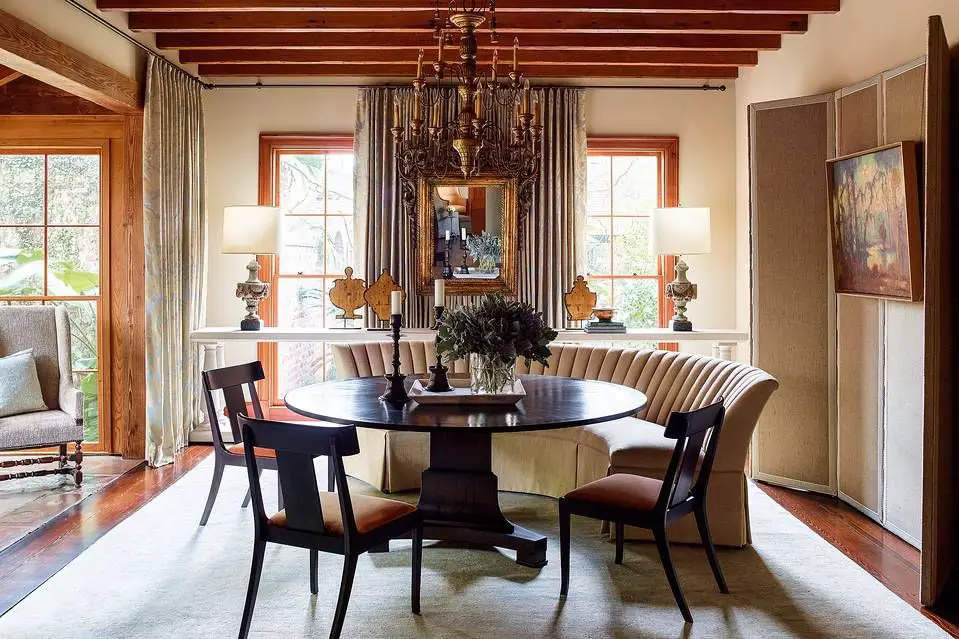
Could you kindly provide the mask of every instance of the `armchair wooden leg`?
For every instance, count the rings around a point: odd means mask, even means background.
[[[62,470],[67,466],[69,459],[67,449],[67,443],[59,444],[59,462],[58,467]]]
[[[334,492],[335,488],[335,472],[332,464],[327,457],[327,464],[328,486],[328,492]]]
[[[278,506],[278,510],[284,510],[284,501],[281,483],[280,484],[279,476],[277,476],[277,486]]]
[[[310,583],[311,593],[314,595],[318,594],[318,550],[310,549]]]
[[[75,445],[75,453],[74,457],[75,461],[74,475],[74,479],[76,487],[79,488],[82,482],[83,477],[82,468],[82,461],[83,457],[82,446],[82,441],[77,441]]]
[[[561,586],[560,595],[564,597],[568,594],[570,563],[570,515],[566,501],[562,498],[559,502],[560,536],[561,556]]]
[[[666,540],[665,528],[655,528],[653,532],[656,543],[660,556],[673,596],[677,603],[686,622],[692,623],[693,619],[685,599],[672,562],[667,539]]]
[[[266,542],[260,539],[256,539],[254,545],[249,583],[246,598],[238,639],[245,639],[248,635],[252,619],[262,568],[265,551]]]
[[[357,563],[358,557],[354,555],[345,555],[343,571],[339,593],[330,635],[330,639],[339,639],[347,610]]]
[[[200,526],[205,526],[208,520],[220,486],[224,469],[224,464],[217,458],[215,462],[214,472],[207,501],[202,514],[200,522]]]
[[[621,523],[615,523],[616,548],[615,563],[619,565],[623,564],[624,544],[624,536],[625,526]]]
[[[423,533],[422,526],[419,526],[412,531],[412,564],[411,605],[413,614],[420,614],[420,598],[421,582]]]
[[[696,508],[694,511],[701,539],[706,552],[709,563],[720,591],[725,594],[729,593],[727,585],[722,572],[708,526],[708,521],[704,504],[701,508]]]

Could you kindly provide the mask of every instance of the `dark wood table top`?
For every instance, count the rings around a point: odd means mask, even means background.
[[[397,408],[379,399],[389,383],[383,377],[363,378],[327,382],[304,387],[287,393],[285,403],[290,410],[310,418],[335,423],[388,430],[433,432],[457,429],[473,429],[485,432],[512,432],[556,429],[609,421],[632,415],[646,407],[647,399],[642,392],[617,384],[572,378],[545,376],[521,376],[526,395],[516,406],[422,406],[413,401]],[[407,379],[407,388],[414,381],[412,376]]]

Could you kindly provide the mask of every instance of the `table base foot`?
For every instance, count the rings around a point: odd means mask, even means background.
[[[545,536],[514,524],[512,533],[505,533],[472,528],[451,526],[427,521],[424,525],[424,539],[437,540],[474,545],[504,548],[516,551],[516,563],[533,568],[543,568],[546,564],[547,540]]]

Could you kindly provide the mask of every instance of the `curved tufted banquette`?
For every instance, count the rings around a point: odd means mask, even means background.
[[[529,369],[521,362],[517,364],[517,374],[552,375],[607,381],[633,387],[647,394],[648,405],[639,415],[601,424],[550,431],[493,435],[493,466],[502,490],[558,496],[609,473],[622,472],[660,478],[665,473],[675,442],[663,437],[663,427],[670,412],[697,409],[722,396],[726,407],[726,417],[710,483],[708,502],[712,535],[716,544],[741,547],[750,541],[745,472],[748,445],[762,409],[779,384],[770,374],[745,364],[697,355],[655,350],[625,350],[590,346],[553,344],[548,369],[535,363]],[[347,468],[349,473],[388,493],[419,488],[421,472],[428,466],[429,439],[427,434],[358,429],[362,451]],[[392,344],[388,342],[336,344],[332,345],[338,379],[384,375],[392,361]],[[424,341],[401,341],[402,371],[407,374],[425,374],[435,359],[433,343]],[[670,528],[670,539],[679,542],[700,542],[695,525],[684,521]],[[456,372],[465,372],[465,363],[456,362]]]

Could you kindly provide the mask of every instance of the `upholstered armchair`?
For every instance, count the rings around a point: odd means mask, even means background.
[[[7,451],[44,448],[58,446],[58,455],[45,455],[13,460],[0,460],[0,468],[56,463],[56,467],[28,472],[0,473],[0,481],[11,479],[57,474],[72,475],[78,488],[82,482],[83,401],[81,391],[74,386],[71,356],[71,344],[69,318],[64,307],[47,305],[0,306],[0,357],[32,348],[44,403],[47,410],[0,417],[0,450]],[[74,445],[74,452],[67,452],[70,444]]]

